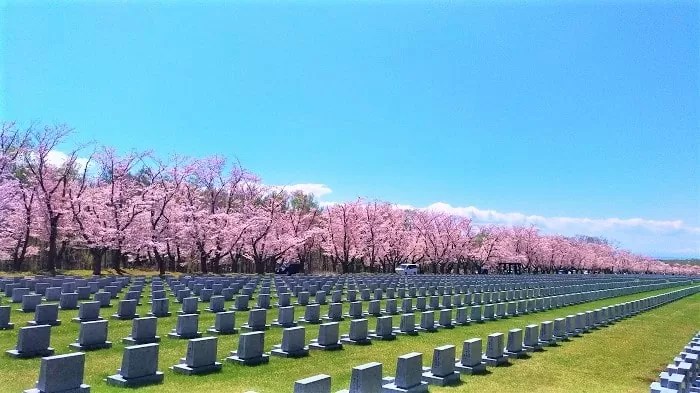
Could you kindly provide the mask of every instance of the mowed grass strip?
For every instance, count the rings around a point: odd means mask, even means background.
[[[159,319],[159,334],[162,338],[159,359],[160,369],[166,372],[165,384],[138,389],[144,392],[180,392],[184,389],[195,389],[203,392],[214,391],[240,392],[254,390],[261,393],[292,391],[293,381],[315,374],[324,373],[332,375],[334,391],[349,386],[350,371],[353,366],[372,361],[383,362],[386,376],[393,374],[397,356],[414,351],[423,352],[426,366],[431,361],[433,347],[445,344],[455,344],[461,354],[461,341],[475,337],[485,337],[489,334],[544,321],[595,308],[671,291],[672,288],[603,300],[491,322],[446,330],[442,329],[436,333],[424,333],[417,337],[400,337],[394,342],[375,342],[369,347],[345,346],[345,350],[337,352],[312,352],[312,356],[304,359],[287,359],[273,358],[269,365],[254,367],[226,364],[222,373],[195,377],[177,375],[166,369],[185,355],[187,341],[167,339],[167,334],[175,325],[177,316]],[[491,375],[480,377],[465,377],[462,387],[453,387],[443,391],[472,391],[488,383],[496,391],[522,391],[523,387],[538,387],[559,389],[560,384],[552,373],[562,374],[558,371],[548,372],[546,357],[576,345],[587,346],[592,337],[605,335],[612,329],[628,324],[637,318],[644,318],[646,314],[638,316],[543,353],[538,353],[531,360],[517,362],[514,366],[495,370]],[[98,391],[117,392],[123,389],[108,387],[102,380],[115,372],[120,365],[123,347],[120,340],[130,334],[131,321],[109,321],[109,340],[114,342],[114,348],[87,353],[85,381]],[[15,392],[32,387],[38,376],[40,359],[16,360],[2,355],[0,362],[0,391]],[[60,311],[61,326],[52,328],[52,345],[58,353],[69,353],[68,345],[78,337],[78,324],[69,321],[77,315],[76,311]],[[16,342],[16,329],[26,325],[26,321],[33,318],[33,314],[13,311],[12,319],[16,326],[15,331],[0,331],[0,347],[3,351],[14,347]],[[237,347],[238,335],[220,336],[218,358],[222,359]],[[266,332],[266,350],[281,342],[282,329],[274,328]],[[681,347],[689,333],[680,338],[679,344],[667,349],[656,368],[665,365]],[[206,306],[200,303],[200,332],[213,325],[214,315],[203,310]],[[541,365],[544,377],[533,377],[516,370],[530,363]],[[318,325],[306,325],[306,341],[317,337]],[[606,358],[615,357],[614,346],[604,346],[598,357]],[[138,311],[142,316],[149,310],[148,299],[144,297]],[[247,312],[239,312],[236,319],[238,327],[247,320]],[[116,311],[116,307],[101,310],[101,315],[106,318]],[[348,320],[341,322],[341,333],[346,333],[350,325]],[[654,378],[658,372],[644,374],[644,370],[639,368],[643,378]],[[276,316],[276,309],[268,310],[268,323]],[[578,366],[583,370],[591,369],[588,360]],[[303,316],[303,307],[296,307],[296,318]],[[177,311],[180,305],[171,301],[171,311]],[[604,389],[606,381],[602,381],[601,391],[617,391]],[[639,381],[637,386],[649,385],[646,381]],[[370,317],[370,329],[377,318]],[[327,310],[327,306],[322,306],[322,316]],[[394,324],[398,325],[399,317],[394,317]],[[644,353],[637,353],[636,357],[644,357]],[[144,289],[144,295],[151,292]],[[573,391],[565,389],[552,391]],[[349,307],[345,302],[344,311]]]

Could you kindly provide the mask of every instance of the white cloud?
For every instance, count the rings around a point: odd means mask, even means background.
[[[332,193],[332,189],[324,184],[316,183],[299,183],[301,184],[281,185],[270,186],[271,188],[279,190],[284,190],[289,192],[300,191],[306,194],[312,194],[318,199],[328,194]]]
[[[501,212],[493,210],[483,210],[473,206],[463,207],[455,207],[443,202],[436,202],[423,209],[442,212],[453,215],[468,217],[477,222],[514,225],[533,225],[561,233],[571,232],[572,230],[583,231],[587,233],[600,233],[611,230],[630,229],[642,229],[656,233],[666,233],[679,231],[700,234],[700,228],[686,225],[682,220],[654,220],[639,218],[631,218],[627,219],[617,218],[554,217],[548,217],[536,215],[528,215],[516,212]]]
[[[62,166],[70,158],[67,154],[61,151],[57,150],[52,150],[47,153],[46,158],[47,163],[53,166],[58,167]],[[79,171],[82,171],[88,163],[88,158],[82,157],[77,157],[75,160],[75,165]]]

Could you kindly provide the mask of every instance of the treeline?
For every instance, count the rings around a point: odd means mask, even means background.
[[[89,266],[98,275],[105,265],[119,272],[125,266],[157,269],[162,274],[171,271],[226,272],[271,272],[281,264],[300,264],[302,270],[321,269],[339,272],[368,271],[392,272],[399,263],[419,263],[424,271],[462,274],[496,270],[499,262],[519,262],[527,272],[582,271],[692,274],[698,272],[698,266],[670,265],[617,248],[600,239],[582,236],[574,238],[542,234],[533,227],[477,226],[470,219],[431,211],[401,209],[388,202],[359,200],[322,207],[309,195],[264,185],[256,175],[222,157],[216,156],[197,159],[179,156],[164,159],[148,152],[117,153],[113,148],[84,146],[66,151],[60,151],[72,131],[65,125],[19,127],[16,123],[3,123],[0,133],[0,260],[11,270],[40,270],[52,273],[59,269]]]

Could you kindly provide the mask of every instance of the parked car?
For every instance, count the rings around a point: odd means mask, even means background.
[[[415,275],[419,273],[419,267],[417,264],[409,263],[403,263],[405,264],[401,264],[397,267],[395,269],[396,274],[403,275]]]

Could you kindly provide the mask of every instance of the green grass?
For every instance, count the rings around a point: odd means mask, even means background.
[[[461,386],[446,388],[431,387],[432,392],[490,391],[509,392],[644,392],[666,364],[670,362],[700,325],[700,293],[690,297],[628,319],[534,355],[531,359],[515,361],[511,367],[490,368],[491,373],[484,376],[464,376]],[[670,291],[667,289],[608,299],[532,314],[410,337],[402,336],[392,342],[375,342],[366,348],[347,345],[343,351],[326,353],[313,351],[311,356],[303,359],[285,359],[273,357],[267,366],[249,367],[225,363],[222,373],[205,376],[181,376],[167,369],[185,355],[187,341],[168,339],[166,334],[175,326],[176,316],[159,319],[159,334],[161,338],[159,369],[165,371],[165,382],[161,385],[139,388],[144,392],[218,391],[241,392],[252,390],[259,392],[286,392],[292,390],[293,381],[319,373],[330,374],[333,379],[333,391],[348,387],[351,367],[373,361],[383,362],[385,376],[394,374],[396,357],[412,351],[424,352],[424,364],[430,364],[433,348],[445,344],[457,344],[459,356],[463,340],[508,330],[582,311]],[[132,322],[109,320],[109,340],[115,344],[112,349],[87,353],[85,382],[100,392],[115,392],[124,390],[107,386],[102,380],[119,368],[124,345],[120,339],[129,335]],[[16,360],[3,355],[0,359],[0,392],[18,392],[33,386],[38,376],[40,359]],[[76,311],[60,311],[61,326],[52,328],[52,344],[58,354],[70,352],[68,345],[78,337],[78,324],[69,321],[77,315]],[[14,331],[0,331],[0,350],[12,349],[16,342],[16,330],[34,317],[31,313],[25,314],[13,309],[12,320],[16,326]],[[220,336],[218,358],[222,359],[237,346],[238,335]],[[281,341],[281,329],[273,328],[266,332],[266,351]],[[202,311],[199,330],[204,331],[213,324],[214,314]],[[318,326],[306,326],[306,341],[317,336]],[[240,327],[247,319],[247,312],[237,312],[236,323]],[[143,315],[150,309],[145,298],[138,311]],[[101,315],[106,318],[117,310],[113,308],[101,309]],[[341,321],[341,333],[347,332],[350,323]],[[268,322],[276,317],[276,310],[268,310]],[[296,318],[303,316],[303,307],[296,307]],[[171,311],[179,310],[179,305],[171,301]],[[370,329],[374,326],[374,318],[370,317]],[[398,317],[394,317],[394,324],[398,326]],[[328,307],[322,307],[323,316]]]

